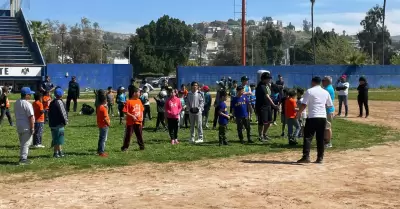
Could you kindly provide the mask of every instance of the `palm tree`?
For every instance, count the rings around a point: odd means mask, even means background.
[[[49,27],[47,23],[43,23],[42,21],[31,21],[29,25],[30,31],[31,35],[32,34],[34,41],[38,43],[41,48],[42,51],[44,52],[50,39],[50,36]]]
[[[385,63],[385,23],[386,7],[386,0],[384,0],[383,9],[383,16],[382,33],[382,65],[386,64]]]
[[[313,54],[314,66],[316,63],[316,56],[315,52],[316,54],[315,50],[316,46],[315,48],[314,30],[314,8],[315,0],[310,0],[311,4],[311,15],[312,31],[312,40],[313,50]]]

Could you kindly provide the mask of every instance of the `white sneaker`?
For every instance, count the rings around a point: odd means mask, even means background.
[[[196,139],[195,143],[203,143],[203,140],[201,139],[197,140]]]
[[[276,126],[278,124],[275,122],[272,124]]]
[[[330,143],[328,144],[327,145],[326,143],[325,148],[332,148],[332,144]]]
[[[41,144],[35,146],[38,148],[45,148],[45,146]]]

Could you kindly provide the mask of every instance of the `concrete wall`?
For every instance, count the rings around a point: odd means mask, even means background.
[[[304,87],[309,87],[310,85],[311,78],[315,76],[324,76],[328,75],[333,77],[334,81],[338,79],[341,75],[346,74],[351,85],[351,87],[358,87],[358,80],[360,76],[365,76],[370,84],[372,88],[378,88],[382,86],[388,87],[386,86],[400,87],[400,66],[391,65],[383,66],[362,66],[358,67],[354,66],[347,66],[343,65],[339,66],[335,65],[304,65],[300,66],[237,66],[209,67],[177,67],[177,78],[179,87],[182,83],[186,84],[197,80],[199,83],[211,86],[216,86],[216,81],[219,81],[223,76],[228,77],[232,77],[232,79],[240,81],[240,78],[245,75],[250,78],[250,83],[257,83],[257,70],[269,70],[276,81],[278,73],[283,76],[286,84],[289,87],[297,86]]]
[[[48,64],[46,68],[46,75],[50,76],[52,81],[55,85],[60,86],[64,89],[68,89],[68,84],[72,76],[76,76],[82,92],[85,88],[96,89],[105,89],[109,86],[111,86],[115,89],[121,86],[127,87],[130,83],[133,73],[132,66],[128,64]],[[66,77],[66,73],[68,73],[69,77]]]

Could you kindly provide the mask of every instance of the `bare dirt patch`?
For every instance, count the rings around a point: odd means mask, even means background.
[[[7,184],[0,184],[0,208],[162,208],[308,208],[400,208],[400,201],[397,196],[400,192],[400,168],[398,164],[400,160],[400,142],[364,149],[339,152],[327,152],[325,165],[312,164],[306,165],[291,164],[300,157],[301,153],[293,152],[265,155],[257,155],[216,160],[207,160],[190,163],[146,164],[87,174],[81,174],[66,176],[49,180],[39,180],[30,182]],[[354,118],[358,113],[356,102],[350,101],[350,115],[348,119],[366,123],[399,127],[397,123],[400,117],[393,109],[399,106],[400,102],[370,102],[371,112],[369,119],[358,119]]]

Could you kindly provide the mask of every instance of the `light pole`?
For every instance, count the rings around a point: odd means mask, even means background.
[[[288,47],[292,49],[293,49],[293,64],[291,65],[295,65],[295,45]],[[290,56],[290,53],[289,54]],[[290,62],[290,61],[289,60],[289,62]]]
[[[130,54],[131,50],[131,46],[129,46],[128,49],[128,56],[129,64],[131,64],[131,52]]]

